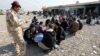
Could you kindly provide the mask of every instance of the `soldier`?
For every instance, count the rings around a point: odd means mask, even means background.
[[[22,26],[24,23],[28,23],[28,21],[27,20],[23,20],[18,18],[18,14],[19,10],[21,7],[17,1],[15,1],[10,5],[12,5],[11,9],[7,12],[6,16],[7,28],[8,32],[13,38],[15,51],[14,54],[14,56],[24,56],[24,49],[25,51],[24,46],[25,48],[24,43],[23,34],[22,30]]]

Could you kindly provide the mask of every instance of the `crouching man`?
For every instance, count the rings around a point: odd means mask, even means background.
[[[69,34],[73,35],[77,34],[76,33],[79,29],[79,24],[76,20],[76,18],[74,18],[70,20],[69,30]]]
[[[45,53],[46,51],[46,53],[50,51],[54,48],[55,48],[56,42],[55,32],[54,32],[52,24],[50,24],[46,27],[48,28],[43,34],[44,36],[41,42],[38,42],[38,46],[42,48],[44,51]]]
[[[37,44],[34,42],[34,38],[37,33],[36,29],[34,24],[31,24],[29,28],[26,30],[25,29],[24,36],[24,40],[25,40],[27,44]]]

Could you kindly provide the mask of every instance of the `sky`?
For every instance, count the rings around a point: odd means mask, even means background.
[[[18,1],[23,9],[26,11],[31,11],[35,10],[36,11],[41,10],[42,7],[47,7],[61,5],[74,4],[77,2],[75,1],[79,1],[79,3],[83,3],[88,2],[97,1],[99,0],[0,0],[0,9],[7,10],[5,9],[10,9],[12,1],[13,2],[14,1]]]

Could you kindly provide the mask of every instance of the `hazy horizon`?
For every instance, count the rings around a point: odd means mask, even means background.
[[[83,3],[88,2],[97,1],[99,0],[16,0],[17,1],[19,2],[22,8],[26,11],[31,11],[35,10],[36,11],[41,10],[42,7],[47,7],[61,5],[74,4],[77,2],[75,1],[79,1],[79,3]],[[0,9],[4,10],[9,9],[10,9],[11,5],[12,2],[15,1],[15,0],[6,0],[7,1],[3,0],[0,0]]]

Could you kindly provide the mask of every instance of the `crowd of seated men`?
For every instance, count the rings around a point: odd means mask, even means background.
[[[52,50],[53,49],[59,48],[60,43],[64,40],[65,40],[65,39],[68,34],[71,35],[75,35],[77,31],[81,30],[83,27],[83,26],[80,20],[75,20],[77,19],[73,17],[65,18],[62,17],[61,19],[61,17],[57,19],[57,18],[54,17],[56,16],[52,17],[52,19],[48,19],[45,21],[45,25],[42,21],[39,22],[35,16],[32,21],[32,22],[29,27],[29,28],[25,30],[24,35],[24,39],[27,43],[28,44],[35,44],[44,50],[44,52],[47,52]]]

